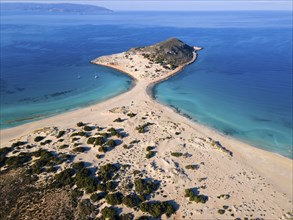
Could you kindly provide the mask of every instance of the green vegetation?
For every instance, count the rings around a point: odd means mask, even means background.
[[[40,145],[44,145],[49,144],[53,141],[51,140],[45,140],[45,141],[40,143]]]
[[[2,160],[2,164],[3,162],[4,160],[5,162],[5,164],[9,166],[11,168],[15,168],[19,167],[28,162],[32,160],[31,155],[30,153],[22,153],[17,156],[15,156],[7,157],[7,158]]]
[[[117,214],[115,208],[113,207],[106,207],[102,209],[101,212],[102,216],[104,219],[115,220],[117,218]]]
[[[64,149],[69,147],[69,145],[65,144],[62,145],[58,148],[60,149]]]
[[[77,125],[79,127],[81,127],[85,125],[83,122],[78,122]]]
[[[80,161],[82,162],[77,162],[72,164],[72,168],[77,169],[75,170],[80,170],[85,167],[84,162]]]
[[[35,142],[39,142],[43,140],[45,137],[41,136],[36,136],[34,140]]]
[[[123,195],[119,192],[115,192],[117,193],[108,194],[105,198],[108,204],[113,205],[118,205],[122,203]]]
[[[137,114],[130,112],[132,113],[128,113],[127,116],[129,116],[131,118],[136,116]]]
[[[81,131],[80,132],[76,132],[71,134],[71,137],[78,136],[87,136],[85,132]]]
[[[19,141],[18,142],[14,142],[11,146],[12,148],[21,146],[26,144],[28,142]]]
[[[88,126],[84,126],[83,130],[84,128],[84,131],[92,131],[94,129],[92,127]]]
[[[134,219],[134,215],[131,213],[124,213],[126,214],[121,214],[119,217],[120,220],[133,220]]]
[[[105,141],[103,137],[97,137],[94,144],[97,145],[101,145],[105,143]]]
[[[147,155],[146,153],[146,158],[149,159],[155,156],[156,152],[154,151],[148,151]]]
[[[138,132],[139,133],[145,133],[148,126],[152,125],[152,123],[148,122],[142,125],[137,126],[136,129]]]
[[[62,129],[61,131],[59,131],[56,137],[58,138],[62,137],[65,133],[64,129],[63,131]]]
[[[108,152],[107,151],[107,147],[103,146],[102,146],[98,148],[98,151],[104,153]]]
[[[74,153],[78,153],[85,152],[86,148],[84,147],[77,147],[72,150]]]
[[[149,146],[145,149],[148,151],[154,150],[156,148],[153,146]]]
[[[87,140],[87,144],[94,144],[94,143],[96,139],[95,137],[91,137]]]
[[[123,196],[122,202],[124,205],[130,208],[133,208],[139,206],[142,201],[139,198],[136,194],[130,194],[128,195],[124,197]]]
[[[175,211],[174,207],[169,203],[167,202],[161,202],[157,201],[159,202],[152,202],[154,203],[147,202],[141,203],[140,208],[141,211],[146,212],[147,212],[152,215],[152,217],[158,218],[159,217],[164,214],[165,214],[169,217],[176,212]]]
[[[118,169],[114,164],[107,164],[103,166],[102,166],[98,172],[98,178],[102,181],[106,182],[111,179],[115,172],[119,170]],[[100,190],[103,191],[105,190]]]
[[[222,194],[216,197],[219,199],[221,198],[228,199],[230,198],[230,195],[228,194]]]
[[[100,154],[96,154],[96,158],[99,159],[100,159],[104,156]]]
[[[184,168],[194,170],[198,169],[198,165],[188,165]]]
[[[95,193],[90,196],[90,199],[94,202],[96,202],[100,200],[105,198],[107,194],[108,193],[102,192],[98,193]]]
[[[223,209],[219,209],[218,212],[219,214],[223,215],[225,212],[225,210]]]
[[[197,203],[206,203],[208,201],[208,197],[204,195],[198,195],[192,190],[194,189],[185,189],[185,197],[189,197],[189,200],[192,201],[196,202]]]
[[[171,155],[175,157],[181,157],[183,154],[184,153],[178,152],[171,152]]]
[[[96,191],[97,189],[98,182],[96,178],[91,176],[91,173],[89,169],[85,168],[80,168],[76,174],[75,180],[75,184],[80,188],[84,188],[85,189],[87,193],[91,193]]]
[[[74,181],[74,179],[72,177],[75,173],[73,169],[69,168],[67,169],[66,169],[59,173],[55,175],[55,179],[54,186],[58,187],[56,188],[61,187],[67,185],[72,185]]]
[[[116,142],[112,139],[110,139],[104,144],[107,145],[109,147],[115,147],[116,146]]]
[[[116,119],[112,122],[123,122],[123,121],[120,117]]]
[[[156,184],[156,183],[149,180],[150,181],[147,181],[143,179],[137,178],[139,179],[135,179],[134,183],[135,187],[135,190],[138,194],[145,195],[151,194],[152,192],[157,190],[158,188],[158,184]]]
[[[123,138],[122,134],[120,134],[117,130],[113,128],[110,128],[106,131],[110,132],[110,135],[113,136],[117,136],[119,138]]]

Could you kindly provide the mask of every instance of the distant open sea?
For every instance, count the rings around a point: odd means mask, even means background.
[[[155,87],[155,96],[158,101],[176,108],[201,123],[260,148],[292,158],[292,30],[292,11],[275,11],[207,12],[116,12],[100,15],[75,15],[71,14],[57,15],[50,14],[40,15],[1,13],[1,120],[1,130],[99,102],[129,90],[133,81],[126,75],[111,69],[90,64],[89,61],[99,56],[121,52],[133,47],[143,46],[162,41],[170,37],[176,37],[191,45],[204,47],[204,50],[200,51],[198,60],[179,74]]]

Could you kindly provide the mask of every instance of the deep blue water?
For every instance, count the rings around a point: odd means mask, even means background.
[[[1,14],[1,129],[29,122],[32,117],[44,117],[101,101],[125,91],[131,87],[131,78],[114,70],[92,65],[88,62],[98,56],[124,51],[131,47],[142,46],[155,43],[175,36],[192,45],[205,47],[199,54],[199,59],[181,73],[157,86],[155,90],[157,99],[165,104],[174,106],[201,123],[217,129],[222,132],[241,139],[254,145],[292,158],[292,12],[126,12],[121,12],[104,15],[43,15]],[[99,78],[95,79],[96,73]]]

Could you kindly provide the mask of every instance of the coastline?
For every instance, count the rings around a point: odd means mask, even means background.
[[[233,172],[237,173],[240,170],[255,172],[254,177],[261,176],[259,182],[263,178],[265,183],[271,184],[278,193],[276,204],[281,207],[283,201],[285,210],[289,204],[284,202],[284,198],[291,200],[293,194],[291,185],[292,181],[292,160],[281,155],[260,149],[227,135],[222,134],[215,130],[206,126],[200,124],[175,111],[170,107],[158,102],[153,96],[153,90],[155,85],[160,82],[168,79],[181,71],[188,65],[196,61],[197,55],[195,52],[192,61],[187,63],[164,75],[155,79],[142,80],[132,72],[128,72],[124,66],[108,64],[106,63],[114,57],[107,56],[108,60],[94,63],[96,64],[106,66],[117,70],[131,76],[134,80],[134,86],[126,92],[102,102],[87,107],[64,113],[48,118],[4,130],[0,130],[1,142],[1,147],[11,144],[11,141],[29,134],[39,129],[56,126],[62,129],[66,129],[70,127],[75,127],[76,123],[80,121],[89,122],[96,121],[99,123],[113,124],[113,120],[119,116],[123,117],[124,113],[118,112],[118,114],[109,113],[109,109],[120,108],[128,106],[141,115],[145,113],[152,114],[152,112],[157,113],[157,123],[163,127],[171,123],[177,123],[184,127],[184,133],[183,137],[187,140],[194,135],[194,139],[198,140],[202,137],[209,138],[218,141],[225,147],[233,152],[233,157],[229,158],[224,153],[214,149],[208,143],[203,146],[199,145],[200,141],[187,143],[190,145],[189,150],[194,155],[203,153],[211,161],[206,161],[206,165],[205,172],[213,176],[213,166],[217,164],[223,176],[232,175],[228,172]],[[244,186],[239,186],[235,182],[232,187],[233,191],[238,191],[237,187],[241,187],[248,190],[252,185],[257,188],[256,183],[248,182],[243,182]],[[158,147],[159,155],[167,150],[170,144],[163,141]],[[254,192],[247,192],[244,190],[239,196],[255,197]],[[218,179],[217,174],[213,178],[209,176],[211,183],[216,184]],[[230,186],[232,180],[228,178],[224,181],[227,186]],[[153,137],[150,137],[149,142],[154,143]],[[172,149],[177,148],[176,141]],[[164,166],[164,161],[160,161],[160,165]],[[209,192],[215,196],[214,191]],[[133,123],[128,125],[133,128]],[[236,195],[235,202],[238,199]],[[265,198],[269,201],[269,197]],[[262,193],[259,198],[262,198]]]

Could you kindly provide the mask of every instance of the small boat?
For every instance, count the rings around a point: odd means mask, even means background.
[[[82,77],[79,75],[76,77],[79,79]]]
[[[95,74],[95,79],[98,78],[97,74],[96,76]]]

